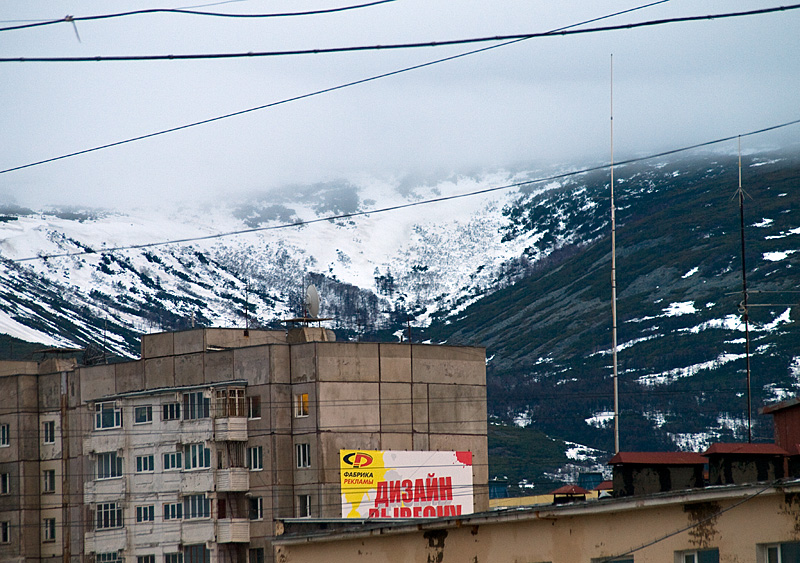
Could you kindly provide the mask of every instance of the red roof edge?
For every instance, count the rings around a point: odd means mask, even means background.
[[[727,454],[752,455],[762,455],[783,456],[790,455],[787,451],[773,443],[714,443],[704,453],[704,455]]]
[[[703,455],[693,452],[619,452],[609,460],[608,465],[625,464],[650,465],[702,465],[708,461]]]
[[[760,414],[772,414],[778,411],[793,407],[800,405],[800,397],[797,397],[765,406],[759,410]]]
[[[589,491],[579,486],[575,485],[565,485],[551,492],[550,494],[557,495],[582,495],[589,494]]]

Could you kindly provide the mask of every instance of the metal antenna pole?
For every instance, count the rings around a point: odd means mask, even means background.
[[[612,332],[613,366],[614,416],[614,427],[615,453],[620,452],[619,411],[617,340],[616,282],[616,273],[615,230],[614,173],[613,115],[613,55],[612,53],[610,71],[610,135],[611,157],[610,197],[611,207],[611,278],[612,300]]]
[[[744,191],[742,187],[741,144],[741,135],[738,139],[738,188],[737,192],[739,200],[740,220],[741,251],[742,273],[742,287],[743,299],[741,308],[745,327],[745,345],[746,367],[747,399],[747,419],[748,443],[752,443],[751,384],[750,349],[749,322],[747,282],[746,278],[745,255],[744,214]]]

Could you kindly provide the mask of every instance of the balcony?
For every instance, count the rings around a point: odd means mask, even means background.
[[[100,553],[103,552],[115,552],[126,548],[127,542],[127,532],[126,528],[114,528],[94,531],[86,533],[84,539],[84,548],[87,553],[92,552]]]
[[[248,543],[250,540],[250,522],[248,519],[234,518],[229,519],[221,519],[217,521],[217,543]]]
[[[214,522],[209,518],[204,519],[190,520],[183,520],[181,527],[181,543],[185,545],[210,542],[214,542]]]
[[[215,419],[215,439],[218,441],[247,441],[247,419],[243,417],[229,417],[225,418],[219,418]]]
[[[217,475],[216,490],[220,492],[247,492],[249,489],[249,470],[246,468],[235,467],[231,468],[217,470]]]
[[[181,494],[185,494],[209,492],[214,490],[214,478],[213,471],[209,469],[202,469],[198,470],[186,471],[181,474],[181,485],[180,490]]]

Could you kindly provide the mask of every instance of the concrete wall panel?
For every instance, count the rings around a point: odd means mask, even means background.
[[[430,405],[429,412],[431,433],[479,434],[486,434],[487,430],[486,423],[486,389],[482,386],[456,385],[441,385],[429,384],[428,389]]]
[[[115,377],[115,365],[103,365],[90,367],[80,368],[81,380],[82,402],[86,402],[94,400],[100,397],[112,395],[116,393]]]
[[[145,388],[151,389],[175,386],[174,367],[174,357],[155,357],[157,358],[145,360],[145,367],[144,371],[145,379]]]
[[[198,385],[204,383],[204,367],[203,363],[204,357],[202,353],[196,353],[178,356],[175,356],[174,360],[175,370],[175,379],[176,385],[182,386],[191,385]]]
[[[412,357],[412,374],[414,382],[437,383],[452,383],[472,385],[485,385],[485,349],[472,347],[432,346],[413,346],[411,351]]]
[[[256,347],[237,349],[233,351],[234,357],[233,379],[246,379],[252,385],[268,383],[270,375],[269,371],[270,363],[270,346],[260,346]]]
[[[380,383],[380,401],[381,431],[394,433],[403,432],[411,433],[412,428],[412,416],[411,383]]]
[[[411,382],[411,346],[406,344],[382,343],[379,345],[380,353],[380,380],[383,382]]]
[[[116,393],[122,393],[130,391],[141,390],[145,388],[144,371],[144,361],[139,361],[127,362],[114,364],[115,371],[116,389]]]
[[[145,359],[168,356],[174,354],[174,333],[166,332],[167,333],[147,334],[142,336],[141,346],[142,350],[142,358]]]
[[[318,386],[319,414],[319,429],[323,431],[344,432],[354,431],[359,432],[376,432],[380,430],[380,408],[377,399],[379,391],[379,383],[331,382],[319,382]]]
[[[379,381],[379,365],[378,358],[379,344],[375,343],[316,343],[317,359],[317,380],[322,381],[338,381],[375,382]]]
[[[206,383],[223,381],[227,381],[233,379],[233,351],[225,351],[221,352],[210,352],[205,354],[204,363],[204,378]]]

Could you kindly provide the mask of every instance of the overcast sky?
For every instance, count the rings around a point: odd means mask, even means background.
[[[733,135],[800,118],[800,10],[787,12],[564,37],[537,38],[395,76],[166,135],[0,175],[0,201],[35,206],[51,204],[108,205],[154,200],[216,197],[295,184],[370,177],[399,178],[410,174],[423,176],[533,165],[581,165],[609,160],[609,66],[613,52],[615,148],[617,159]],[[474,45],[422,49],[225,60],[63,63],[0,62],[0,170],[274,102],[470,50]],[[333,14],[256,20],[217,18],[175,14],[144,15],[77,23],[80,43],[70,23],[0,33],[0,57],[131,55],[247,52],[429,41],[547,31],[647,3],[631,1],[543,0],[496,1],[448,0],[398,0],[386,4]],[[113,13],[132,9],[189,7],[192,3],[151,2],[4,2],[0,10],[1,28],[20,20],[42,20]],[[674,0],[589,26],[772,7],[782,2],[734,0]],[[206,10],[232,13],[269,13],[327,8],[360,3],[356,0],[248,0],[207,5]],[[743,147],[798,145],[800,125],[744,140]]]

